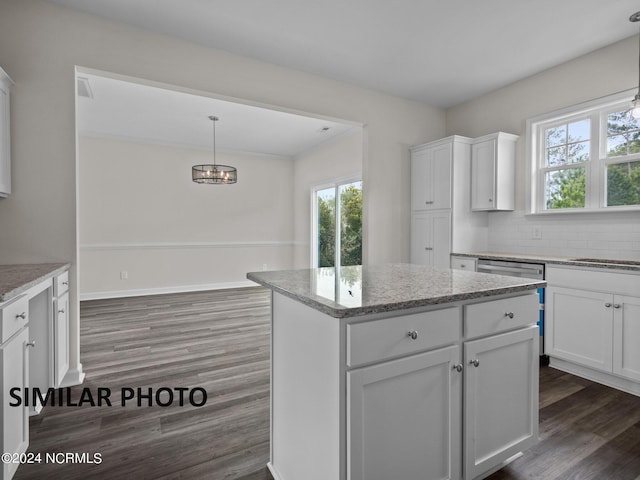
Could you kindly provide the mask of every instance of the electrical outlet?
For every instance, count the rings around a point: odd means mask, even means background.
[[[128,278],[128,271],[124,270],[120,272],[120,279],[123,280],[127,280]]]
[[[532,239],[538,240],[542,239],[542,234],[541,227],[539,226],[534,226],[532,229]]]

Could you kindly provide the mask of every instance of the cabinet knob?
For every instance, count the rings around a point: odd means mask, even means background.
[[[62,284],[66,286],[70,285],[69,284],[69,282],[67,281],[63,281]]]
[[[34,340],[31,341],[26,343],[26,346],[29,347],[35,347],[36,345],[36,341]]]
[[[475,360],[470,360],[469,364],[472,365],[477,368],[478,367],[480,363],[478,359],[473,359]]]
[[[414,330],[413,331],[409,331],[407,334],[407,336],[411,338],[412,340],[416,340],[418,337],[418,332]]]
[[[491,202],[493,201],[492,198],[489,198],[488,201]]]
[[[59,310],[58,311],[59,314],[64,314],[65,312],[65,310],[63,309],[61,309]]]
[[[612,305],[612,304],[608,302],[604,304],[606,308],[610,308]]]
[[[505,316],[510,318],[510,319],[514,318],[514,313],[512,312],[507,312],[506,311]]]
[[[466,264],[460,264],[460,268],[466,268]]]
[[[16,319],[20,318],[21,319],[26,319],[26,312],[23,312],[19,314],[16,314]]]
[[[462,372],[463,370],[463,365],[460,363],[453,366],[452,369],[456,370],[458,372]]]
[[[613,305],[615,309],[617,309],[621,308],[621,305],[619,304],[615,304]]]

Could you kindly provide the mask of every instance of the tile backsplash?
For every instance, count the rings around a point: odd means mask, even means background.
[[[509,253],[525,253],[577,257],[595,257],[615,259],[640,260],[640,212],[617,212],[574,214],[540,215],[525,215],[524,212],[491,212],[489,216],[488,251]]]

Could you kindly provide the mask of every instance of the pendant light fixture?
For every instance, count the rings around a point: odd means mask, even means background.
[[[639,51],[638,49],[639,55],[638,66],[639,70],[638,74],[639,76],[639,80],[638,91],[635,96],[632,102],[631,111],[630,110],[631,116],[635,119],[640,119],[640,31],[639,33]],[[630,16],[629,20],[634,23],[640,21],[640,11]]]
[[[215,123],[220,119],[215,116],[210,116],[208,117],[213,123],[213,164],[194,165],[192,168],[192,180],[197,183],[206,184],[232,184],[237,182],[237,169],[231,166],[216,164],[215,126]]]

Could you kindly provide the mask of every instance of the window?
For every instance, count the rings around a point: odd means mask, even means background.
[[[325,187],[316,188],[313,193],[314,221],[312,263],[312,267],[332,267],[338,264],[342,266],[361,265],[362,261],[362,181],[350,181]]]
[[[527,123],[527,130],[531,162],[531,212],[536,213],[566,211],[596,211],[640,208],[640,121],[633,119],[628,113],[633,93],[625,92],[620,94],[531,119]]]

